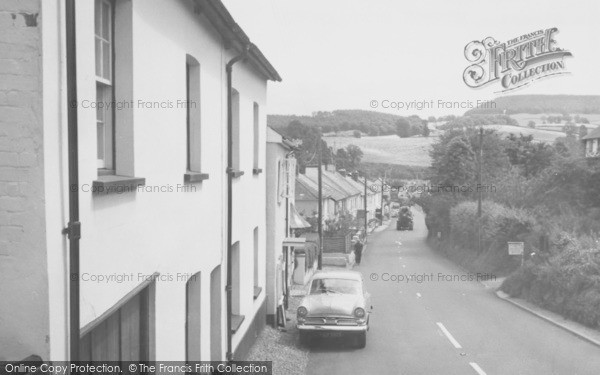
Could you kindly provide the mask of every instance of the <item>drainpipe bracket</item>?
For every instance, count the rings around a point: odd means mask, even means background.
[[[231,285],[227,285],[225,288],[226,293],[227,292],[231,292],[232,291],[232,287]]]
[[[62,234],[68,235],[68,238],[77,240],[81,238],[81,224],[78,220],[77,222],[69,222],[67,227],[62,230]]]

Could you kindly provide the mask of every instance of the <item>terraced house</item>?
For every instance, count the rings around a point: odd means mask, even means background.
[[[267,81],[280,81],[279,74],[233,19],[222,3],[215,0],[27,0],[0,2],[0,52],[6,64],[1,64],[0,107],[2,125],[0,132],[0,229],[2,233],[0,275],[0,360],[20,360],[34,354],[45,360],[207,360],[242,359],[265,321],[265,261],[266,222],[265,205],[266,103]]]

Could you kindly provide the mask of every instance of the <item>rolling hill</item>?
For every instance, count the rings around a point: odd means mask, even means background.
[[[353,144],[361,148],[364,154],[363,161],[369,163],[379,163],[425,167],[430,166],[431,162],[429,152],[432,144],[438,139],[435,137],[420,137],[400,138],[395,135],[390,135],[386,136],[378,136],[357,138],[351,137],[347,137],[331,136],[322,138],[327,142],[329,146],[335,149],[344,148],[349,145]]]
[[[328,146],[334,149],[344,148],[351,144],[360,147],[364,154],[363,161],[367,163],[380,163],[421,167],[429,167],[431,163],[429,152],[433,143],[437,142],[437,137],[420,137],[400,138],[395,135],[390,135],[386,136],[378,136],[357,138],[340,136],[329,136],[322,138],[327,142]],[[536,141],[548,143],[552,143],[556,138],[566,136],[563,132],[559,131],[536,129],[511,125],[485,125],[484,128],[492,128],[502,135],[507,136],[511,133],[515,134],[532,135]]]
[[[575,113],[586,114],[600,114],[600,95],[512,95],[495,98],[496,108],[475,108],[466,112],[465,115],[489,114],[502,114],[505,110],[507,115],[519,113],[539,114],[542,113],[566,113],[571,114]]]

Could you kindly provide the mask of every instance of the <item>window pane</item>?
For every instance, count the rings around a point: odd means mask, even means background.
[[[102,65],[101,61],[102,57],[102,50],[101,43],[102,43],[100,39],[96,38],[95,41],[95,51],[96,71],[96,76],[101,77],[102,77]]]
[[[100,103],[104,101],[104,96],[102,86],[99,84],[97,84],[96,95],[96,103]],[[104,122],[105,117],[104,116],[105,111],[101,108],[98,108],[101,106],[97,106],[96,110],[97,114],[97,121],[102,122]]]
[[[98,37],[102,35],[101,26],[102,28],[102,4],[101,0],[96,0],[95,5],[95,33]]]
[[[105,133],[104,124],[100,122],[97,122],[97,159],[100,160],[104,160],[105,158]]]
[[[103,2],[102,11],[102,34],[101,34],[104,39],[110,41],[110,26],[109,28],[110,22],[110,6],[107,2]]]
[[[103,65],[102,70],[102,77],[109,81],[110,83],[111,79],[111,57],[110,44],[106,42],[102,42],[102,61]]]

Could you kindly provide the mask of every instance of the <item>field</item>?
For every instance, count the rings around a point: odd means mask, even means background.
[[[329,146],[335,149],[344,148],[348,145],[353,144],[361,148],[364,154],[363,161],[373,163],[383,163],[412,166],[428,167],[431,163],[429,152],[431,145],[438,139],[434,137],[422,137],[400,138],[394,134],[387,136],[372,137],[364,136],[361,138],[333,136],[322,138],[327,142]]]
[[[509,125],[486,125],[485,128],[493,128],[499,133],[503,135],[507,135],[511,133],[518,135],[518,134],[529,135],[533,135],[534,139],[535,140],[547,143],[553,143],[556,138],[566,136],[560,129],[553,130],[535,129],[526,127]]]
[[[551,130],[556,130],[561,131],[564,125],[564,121],[560,124],[543,124],[543,121],[541,119],[542,116],[559,116],[560,114],[556,113],[534,114],[521,113],[519,114],[511,114],[510,117],[514,119],[518,122],[520,126],[526,127],[529,121],[534,121],[536,124],[536,128],[541,128]],[[579,116],[586,118],[591,122],[585,125],[589,128],[594,128],[600,125],[600,114],[579,114]],[[572,118],[573,117],[578,114],[571,114]],[[578,126],[582,124],[576,124]]]
[[[361,148],[364,154],[363,161],[370,163],[382,163],[411,166],[426,167],[430,166],[431,162],[429,154],[432,144],[437,141],[437,137],[420,137],[400,138],[396,135],[355,138],[350,136],[326,136],[322,138],[334,149],[344,148],[349,145],[353,144]],[[499,133],[506,136],[510,133],[528,135],[532,134],[535,140],[551,143],[557,138],[566,135],[562,132],[557,130],[550,130],[534,129],[526,127],[507,125],[486,125],[485,128],[494,128]]]

